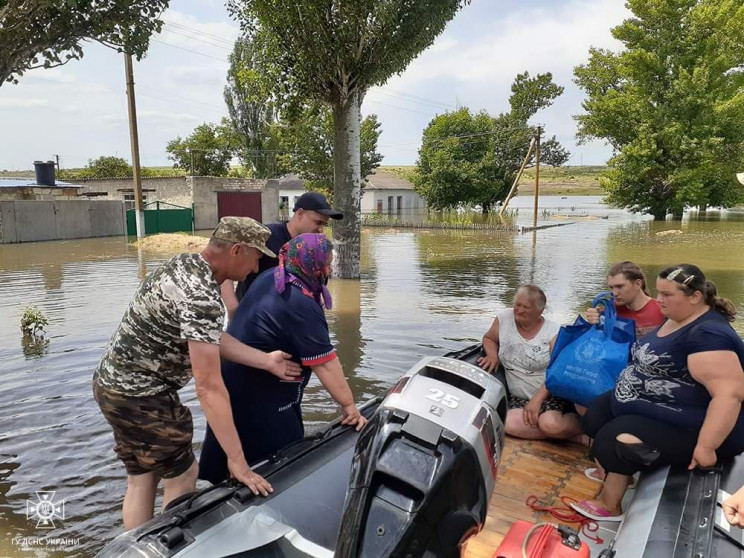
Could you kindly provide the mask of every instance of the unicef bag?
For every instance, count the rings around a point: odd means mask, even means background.
[[[635,339],[634,321],[618,318],[614,303],[614,298],[611,293],[600,293],[592,303],[593,308],[603,304],[604,311],[600,318],[600,323],[595,325],[588,324],[580,315],[573,325],[561,327],[555,343],[546,375],[546,387],[551,394],[564,398],[587,407],[596,397],[614,388],[617,379],[620,373],[627,365],[631,346]]]

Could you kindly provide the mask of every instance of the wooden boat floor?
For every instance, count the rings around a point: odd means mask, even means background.
[[[507,437],[485,524],[482,531],[466,543],[462,556],[466,558],[492,558],[496,549],[514,521],[521,519],[533,522],[557,522],[555,518],[544,512],[533,512],[525,503],[529,496],[536,495],[546,506],[561,506],[561,496],[568,496],[577,499],[591,499],[597,494],[600,484],[586,477],[583,470],[594,465],[588,458],[588,448],[569,443],[523,440]]]

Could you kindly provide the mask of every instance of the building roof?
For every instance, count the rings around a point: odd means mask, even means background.
[[[79,187],[79,186],[66,182],[56,181],[55,186],[41,185],[37,184],[35,178],[0,178],[0,188],[10,188],[33,187],[47,188],[54,187],[59,187],[63,188],[72,187]]]
[[[408,190],[412,191],[414,187],[413,183],[408,180],[399,177],[391,173],[378,170],[366,177],[367,184],[364,186],[365,190]]]
[[[284,190],[305,190],[305,184],[303,179],[299,178],[299,176],[295,174],[287,174],[279,179],[279,189]]]

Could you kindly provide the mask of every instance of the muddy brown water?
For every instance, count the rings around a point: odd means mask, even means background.
[[[735,211],[688,216],[684,221],[657,223],[600,205],[599,198],[543,199],[547,219],[568,213],[570,221],[591,216],[604,217],[526,234],[482,231],[413,230],[370,228],[363,231],[363,278],[360,282],[332,280],[334,309],[328,313],[330,329],[358,402],[382,393],[419,358],[458,348],[479,340],[497,313],[509,305],[517,286],[530,281],[544,287],[548,297],[547,315],[560,323],[569,322],[603,286],[606,270],[613,262],[632,258],[652,276],[663,266],[684,261],[698,264],[718,286],[744,312],[744,214]],[[120,508],[125,485],[124,470],[112,452],[113,438],[91,395],[90,382],[93,369],[140,280],[168,257],[162,254],[138,252],[124,237],[0,246],[0,556],[89,556],[122,530]],[[50,319],[45,343],[24,344],[19,328],[20,313],[25,305],[37,305]],[[337,408],[316,382],[309,386],[303,407],[310,426],[334,418]],[[181,392],[183,400],[191,406],[195,421],[195,444],[198,452],[205,425],[191,384]],[[45,499],[54,504],[53,529],[43,529],[35,513]],[[530,200],[517,198],[518,222],[530,223]],[[740,319],[733,326],[744,336],[744,320]],[[681,234],[656,234],[668,230],[682,230]]]

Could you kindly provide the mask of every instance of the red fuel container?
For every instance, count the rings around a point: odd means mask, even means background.
[[[560,531],[551,525],[544,525],[534,530],[529,536],[527,547],[527,558],[589,558],[590,554],[588,546],[580,540],[575,530],[562,526]],[[496,551],[493,558],[522,558],[522,547],[523,541],[535,524],[518,519],[511,527]]]

